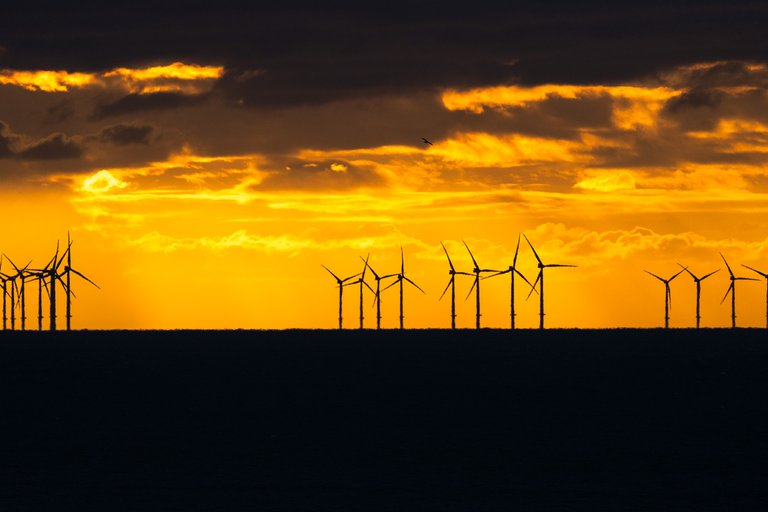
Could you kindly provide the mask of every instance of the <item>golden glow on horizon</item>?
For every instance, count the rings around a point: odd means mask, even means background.
[[[398,272],[402,246],[408,275],[427,291],[427,296],[406,288],[406,327],[448,327],[450,303],[437,300],[447,282],[447,264],[439,242],[444,242],[458,270],[470,270],[472,263],[461,241],[468,243],[483,268],[508,268],[519,233],[526,232],[545,262],[576,264],[579,269],[552,269],[547,275],[547,325],[551,327],[650,327],[662,324],[663,288],[642,270],[668,276],[679,270],[679,262],[702,274],[722,267],[721,251],[740,275],[749,275],[741,263],[768,271],[768,149],[768,122],[742,103],[753,88],[737,84],[716,88],[726,96],[720,104],[670,114],[664,107],[688,91],[684,85],[660,86],[656,83],[613,86],[546,85],[535,87],[505,86],[445,91],[441,96],[444,109],[471,112],[472,123],[432,138],[434,146],[384,144],[345,148],[300,147],[282,154],[207,152],[188,142],[165,158],[153,157],[135,165],[98,163],[86,172],[35,176],[37,186],[25,198],[36,203],[28,221],[37,236],[12,225],[4,232],[3,251],[39,262],[49,259],[56,240],[72,230],[77,268],[101,284],[103,291],[77,286],[76,326],[92,328],[238,328],[335,327],[338,291],[320,263],[345,276],[362,271],[360,258],[371,252],[371,263],[378,273]],[[224,70],[175,64],[138,70],[115,70],[93,79],[139,92],[186,81],[205,87]],[[553,118],[541,113],[542,103],[554,98],[574,102],[599,100],[606,110],[598,125],[581,124],[581,117],[563,119],[561,130],[549,130]],[[483,281],[483,326],[508,327],[509,281],[507,276]],[[703,285],[703,326],[729,326],[730,308],[719,303],[728,285],[724,269]],[[764,326],[765,282],[739,287],[738,325]],[[683,275],[673,283],[673,327],[693,325],[693,282]],[[530,328],[537,326],[538,302],[525,299],[525,287],[518,279],[518,326]],[[474,326],[474,302],[464,300],[471,280],[457,280],[459,327]],[[512,119],[521,111],[538,122],[504,130],[496,118],[486,130],[481,121],[492,109]],[[0,192],[0,212],[10,216],[25,206],[12,186]],[[397,293],[389,289],[383,299],[385,327],[397,326]],[[349,289],[344,302],[345,327],[357,327],[357,290]],[[538,268],[525,241],[518,259],[521,271],[532,281]],[[714,68],[714,62],[675,71],[681,76]],[[372,297],[366,296],[366,328],[373,325]],[[699,123],[702,112],[719,117]],[[755,64],[749,70],[764,73],[766,67]]]

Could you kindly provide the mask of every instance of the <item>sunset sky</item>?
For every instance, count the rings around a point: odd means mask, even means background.
[[[427,292],[405,287],[405,322],[408,327],[450,327],[450,300],[437,301],[448,281],[448,265],[439,242],[444,242],[458,270],[472,269],[464,240],[482,267],[505,269],[511,264],[519,232],[527,235],[544,261],[579,266],[546,271],[547,327],[651,327],[663,325],[664,286],[642,270],[671,277],[684,263],[698,276],[722,268],[702,284],[702,326],[730,326],[730,301],[720,304],[729,282],[720,251],[738,275],[761,279],[737,284],[737,322],[741,326],[765,327],[766,282],[741,264],[768,272],[768,57],[764,40],[768,6],[741,2],[605,4],[540,3],[528,5],[470,3],[460,9],[430,1],[376,6],[346,2],[301,6],[195,8],[58,7],[46,10],[42,4],[10,7],[0,20],[0,250],[17,263],[42,267],[71,232],[73,267],[100,284],[101,291],[75,280],[74,328],[334,328],[337,323],[337,288],[321,263],[343,277],[360,272],[365,255],[379,274],[397,273],[403,247],[407,275]],[[483,327],[509,326],[509,275],[482,281]],[[685,273],[672,282],[672,327],[694,326],[694,282]],[[519,327],[538,326],[538,302],[519,279],[517,303]],[[457,279],[457,326],[474,327],[474,300],[465,301],[472,279]],[[396,328],[398,293],[394,287],[383,294],[383,327]],[[345,327],[357,327],[357,289],[346,288],[344,306]],[[531,249],[521,244],[518,268],[533,282],[537,271]],[[365,293],[366,327],[376,325],[371,294]],[[26,314],[38,314],[31,299]]]

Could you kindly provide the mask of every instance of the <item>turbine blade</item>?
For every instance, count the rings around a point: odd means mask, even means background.
[[[520,234],[518,234],[518,237],[515,252],[513,259],[513,263],[512,267],[515,268],[519,251],[519,249],[521,238]]]
[[[506,270],[502,271],[494,270],[493,273],[487,276],[480,278],[484,280],[487,279],[501,275],[505,274],[510,272],[510,270]]]
[[[438,300],[441,300],[450,287],[454,282],[454,276],[451,276],[451,277],[447,285],[444,290],[440,296]]]
[[[720,252],[721,257],[723,260],[731,277],[735,276],[734,275],[727,261],[724,256]]]
[[[364,263],[366,268],[370,270],[373,274],[377,280],[378,280],[382,279],[380,277],[369,264],[367,258],[365,259],[364,260],[361,256],[360,258]]]
[[[653,273],[646,270],[643,271],[651,275],[661,281],[666,283],[666,281],[664,279],[657,275]]]
[[[534,283],[531,288],[531,290],[526,298],[526,300],[528,300],[535,289],[536,285],[538,284],[540,279],[542,275],[543,269],[540,269],[540,270]]]
[[[574,268],[578,267],[576,265],[564,264],[549,264],[545,265],[542,266],[546,267],[569,267]]]
[[[449,255],[442,241],[441,244],[441,245],[445,253],[449,263],[450,269],[453,271],[455,271],[455,269],[453,265]]]
[[[402,278],[399,275],[398,278],[381,290],[382,293],[386,290],[398,283],[399,283]]]
[[[678,272],[668,279],[667,282],[670,282],[677,277],[683,272],[687,269],[684,268]]]
[[[519,270],[515,269],[514,268],[514,272],[522,278],[529,286],[533,286],[530,282]]]
[[[368,262],[370,255],[370,253],[369,252],[364,261],[364,266],[361,279],[363,279],[364,281],[366,271],[368,267]]]
[[[473,282],[473,283],[465,299],[466,300],[471,296],[472,292],[476,286],[477,284],[477,277]]]
[[[411,284],[421,291],[422,291],[422,293],[426,294],[426,293],[423,289],[410,279],[404,276],[403,277],[404,279]]]
[[[704,279],[704,278],[699,279],[685,266],[684,266],[678,262],[677,264],[695,280],[693,281]]]
[[[729,292],[730,294],[734,287],[734,284],[732,280],[726,292],[726,293],[721,301],[721,305],[723,303],[728,296]]]
[[[742,280],[755,281],[759,281],[759,279],[755,278],[739,277],[735,277],[734,280]]]
[[[362,274],[358,273],[341,280],[342,284],[343,283],[351,279],[353,279],[361,275]],[[356,284],[354,283],[348,283],[351,284]]]
[[[404,255],[402,245],[401,248],[401,274],[404,275]]]
[[[94,282],[84,275],[78,271],[72,268],[69,268],[69,270],[87,281],[93,285],[97,288],[100,289],[100,287]]]
[[[467,249],[470,255],[473,262],[474,266],[475,269],[479,269],[479,266],[474,257],[466,242],[462,241]]]
[[[340,283],[343,281],[327,267],[321,264],[322,267],[328,272]]]
[[[754,272],[766,278],[768,278],[768,274],[755,269],[749,266],[742,264],[742,266],[753,271]]]
[[[701,278],[700,277],[700,281],[703,280],[720,271],[722,269],[718,269],[705,275]]]
[[[533,246],[530,241],[524,233],[523,232],[523,236],[526,240],[534,254],[535,257],[540,265],[544,265],[543,264],[539,256],[535,250]]]

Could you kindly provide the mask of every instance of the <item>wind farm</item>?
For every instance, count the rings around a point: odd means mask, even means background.
[[[56,250],[53,256],[43,268],[31,268],[32,260],[20,268],[7,254],[0,255],[0,280],[2,280],[3,306],[3,330],[16,330],[17,309],[19,311],[20,331],[26,331],[27,309],[26,301],[27,291],[26,283],[38,282],[37,305],[37,331],[43,331],[43,288],[48,296],[49,314],[49,331],[57,331],[57,301],[56,289],[60,284],[66,295],[66,331],[72,330],[72,300],[75,296],[71,288],[71,273],[83,279],[98,289],[98,285],[79,271],[72,268],[71,248],[73,243],[68,232],[67,237],[67,249],[59,257],[59,246],[57,241]],[[9,273],[2,273],[2,259],[14,269]],[[66,259],[67,264],[60,273],[59,270]],[[10,325],[6,322],[10,315]]]

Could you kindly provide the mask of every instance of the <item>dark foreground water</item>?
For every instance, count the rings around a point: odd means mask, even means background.
[[[571,511],[636,511],[768,510],[768,335],[763,330],[673,331],[615,331],[506,331],[306,332],[94,332],[46,334],[0,332],[0,510],[200,511],[337,510],[382,511]]]

